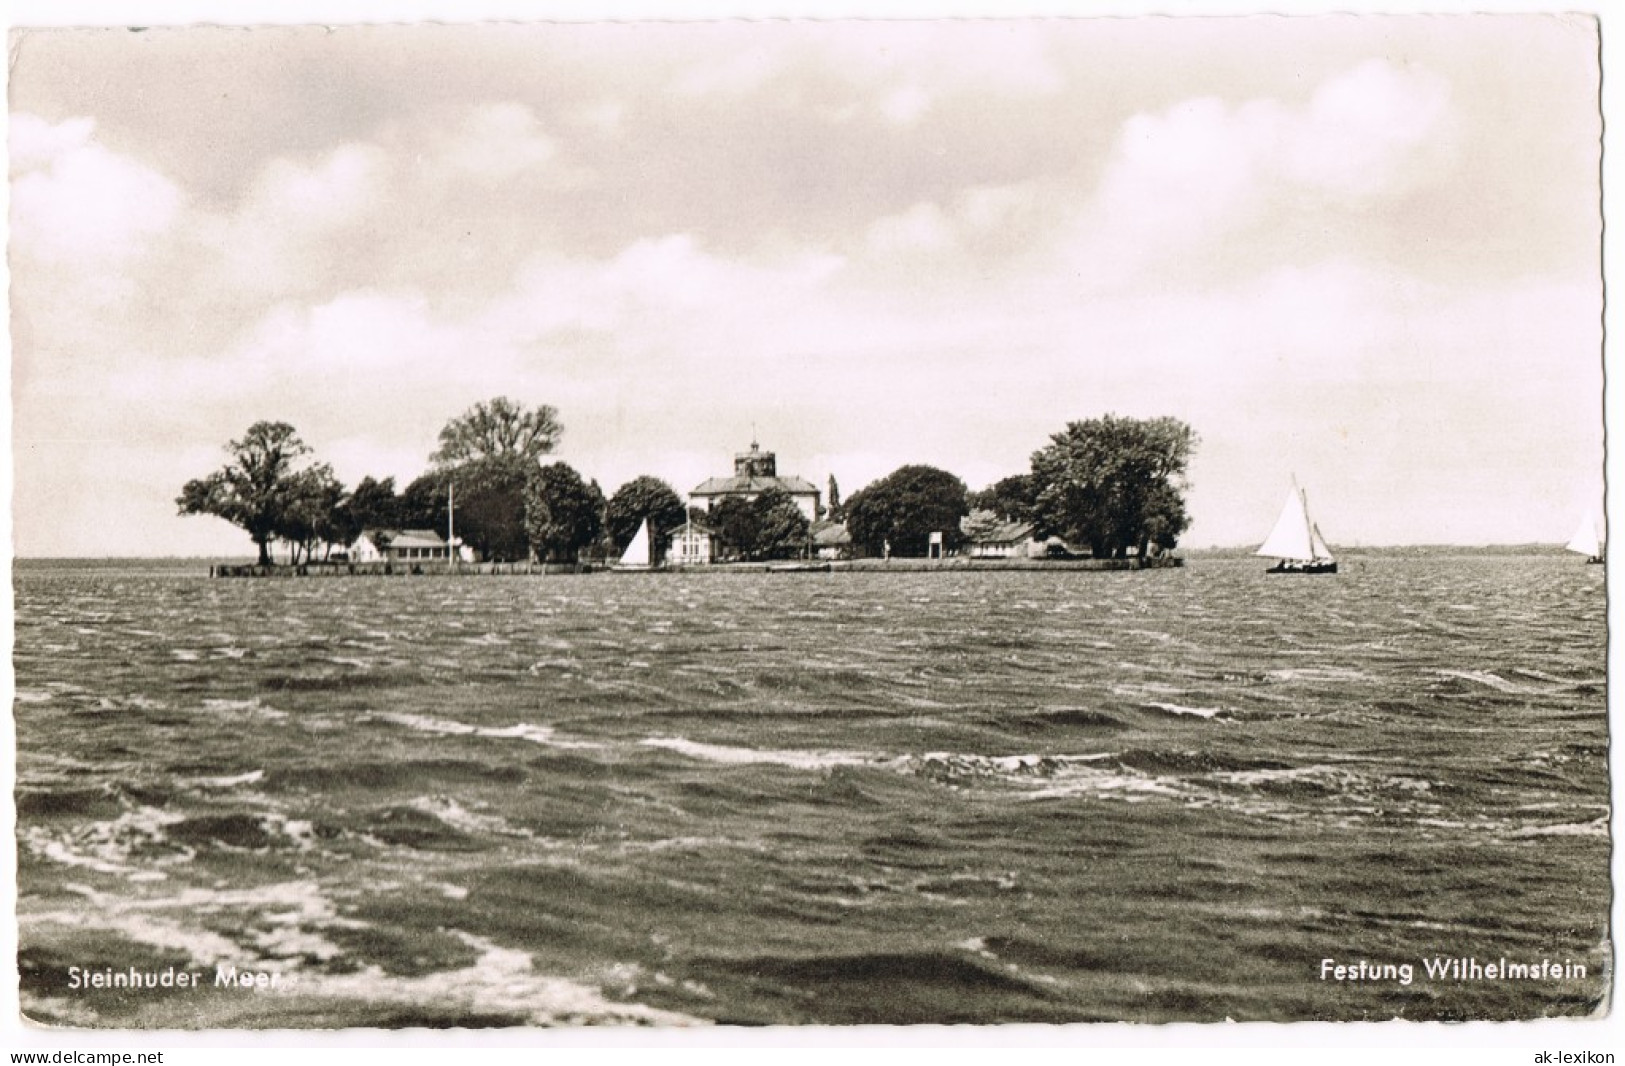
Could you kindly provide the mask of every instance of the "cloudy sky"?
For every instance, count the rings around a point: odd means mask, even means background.
[[[646,472],[687,491],[757,436],[786,472],[851,491],[907,462],[943,466],[976,488],[1016,471],[1066,422],[1111,413],[1185,418],[1202,437],[1191,471],[1189,545],[1257,543],[1296,474],[1333,544],[1561,541],[1602,495],[1598,32],[1588,17],[1506,16],[464,26],[13,31],[10,112],[15,548],[19,555],[246,554],[247,536],[219,520],[174,515],[180,485],[221,465],[221,445],[258,419],[288,420],[344,480],[421,474],[444,421],[494,395],[557,406],[566,429],[558,455],[609,490]]]

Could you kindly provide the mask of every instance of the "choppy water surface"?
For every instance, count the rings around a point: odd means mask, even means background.
[[[1607,990],[1608,855],[1603,572],[1563,557],[1367,558],[1333,578],[1266,577],[1255,560],[1201,560],[1183,570],[1135,573],[742,574],[212,581],[196,573],[18,568],[16,645],[20,904],[24,1010],[39,1021],[116,1026],[268,1026],[932,1022],[1511,1017],[1591,1013]],[[1583,963],[1585,979],[1435,980],[1421,972],[1423,957]],[[71,968],[199,972],[199,989],[70,990]],[[1321,980],[1322,959],[1413,964],[1414,982]],[[277,989],[215,988],[220,964],[279,974]]]

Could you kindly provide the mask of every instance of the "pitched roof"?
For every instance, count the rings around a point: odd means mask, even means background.
[[[1032,537],[1033,527],[1032,523],[1020,522],[1007,522],[992,530],[987,535],[975,538],[973,543],[982,544],[995,544],[1014,543],[1027,540]]]
[[[819,546],[838,546],[852,543],[851,537],[844,523],[836,522],[822,522],[814,524],[811,528],[811,536],[814,543]]]
[[[707,496],[757,494],[776,488],[790,495],[819,495],[820,489],[800,477],[790,476],[786,477],[736,476],[724,478],[709,478],[691,491],[690,496]]]
[[[446,541],[439,533],[431,530],[407,530],[374,529],[366,531],[366,537],[376,543],[383,536],[391,547],[446,547]]]

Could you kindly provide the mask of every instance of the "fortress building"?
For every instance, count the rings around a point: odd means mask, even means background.
[[[779,489],[791,498],[811,522],[818,520],[821,503],[821,491],[808,481],[796,476],[781,477],[776,474],[776,458],[774,453],[761,451],[757,442],[753,441],[748,452],[736,453],[734,461],[734,476],[707,479],[689,493],[689,504],[709,511],[724,499],[733,498],[751,500],[770,489]]]

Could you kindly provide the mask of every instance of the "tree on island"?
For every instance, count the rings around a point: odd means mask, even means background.
[[[554,407],[543,405],[530,410],[504,396],[477,404],[447,423],[440,433],[440,447],[430,456],[435,468],[412,482],[402,495],[401,518],[403,527],[441,530],[447,527],[448,498],[455,487],[455,534],[488,559],[514,562],[530,557],[530,540],[525,521],[526,487],[539,468],[539,457],[552,451],[563,431]]]
[[[244,529],[258,548],[258,565],[271,566],[269,543],[280,534],[291,497],[297,493],[299,473],[296,464],[311,452],[288,423],[263,421],[253,424],[241,439],[229,442],[225,447],[232,460],[220,470],[204,478],[187,482],[176,501],[181,515],[207,514],[222,518]]]
[[[401,499],[396,495],[394,477],[387,477],[380,481],[367,475],[357,485],[346,502],[346,507],[359,532],[369,529],[395,529],[401,526]]]
[[[871,554],[883,554],[888,544],[892,555],[922,557],[929,553],[929,534],[941,531],[945,550],[955,549],[963,540],[959,522],[968,512],[966,485],[951,473],[926,465],[908,465],[854,493],[846,503],[847,527],[854,544]]]
[[[789,494],[780,489],[771,488],[758,495],[752,502],[757,524],[754,557],[761,559],[790,559],[802,555],[808,546],[810,525],[808,519]]]
[[[1002,479],[985,489],[969,495],[968,504],[973,511],[989,511],[1005,522],[1026,522],[1032,520],[1035,509],[1035,487],[1031,474],[1017,474]]]
[[[792,498],[782,490],[773,487],[752,498],[728,497],[719,502],[708,515],[708,522],[715,531],[725,552],[731,556],[750,561],[793,558],[803,553],[808,543],[809,521]]]
[[[990,541],[1007,524],[1007,519],[992,510],[984,509],[973,509],[967,516],[961,519],[960,529],[966,541],[973,544]]]
[[[649,521],[652,532],[657,538],[681,526],[688,520],[688,509],[669,483],[659,478],[645,475],[636,478],[618,488],[606,505],[606,522],[616,553],[623,552],[630,543],[645,520]]]
[[[831,521],[842,521],[844,517],[844,511],[841,500],[839,487],[835,477],[832,472],[827,478],[827,506],[825,510],[825,517]]]
[[[275,528],[276,536],[291,545],[290,562],[295,565],[312,560],[317,544],[327,544],[329,555],[334,545],[344,546],[353,542],[361,531],[346,508],[347,493],[327,463],[320,463],[288,477]]]
[[[426,529],[444,533],[448,526],[448,502],[455,503],[453,528],[456,536],[487,559],[497,561],[519,561],[529,558],[530,544],[525,524],[525,488],[537,468],[533,461],[518,457],[476,460],[456,467],[428,471],[408,485],[401,497],[400,515],[402,528]]]
[[[1172,549],[1190,522],[1184,506],[1185,470],[1198,438],[1189,425],[1175,418],[1134,419],[1109,415],[1071,424],[1031,457],[1037,534],[1058,535],[1072,543],[1087,544],[1096,558],[1123,558],[1132,549],[1144,557],[1153,546],[1161,550]]]
[[[565,463],[559,462],[541,467],[531,478],[525,489],[525,524],[531,550],[542,562],[574,562],[582,550],[595,542],[602,531],[605,500],[596,482],[585,482],[577,472]]]
[[[431,455],[431,462],[438,467],[455,467],[471,461],[495,458],[520,457],[534,461],[553,450],[563,432],[556,409],[546,404],[528,410],[508,397],[497,397],[489,401],[478,403],[446,424],[439,434],[440,447]]]

